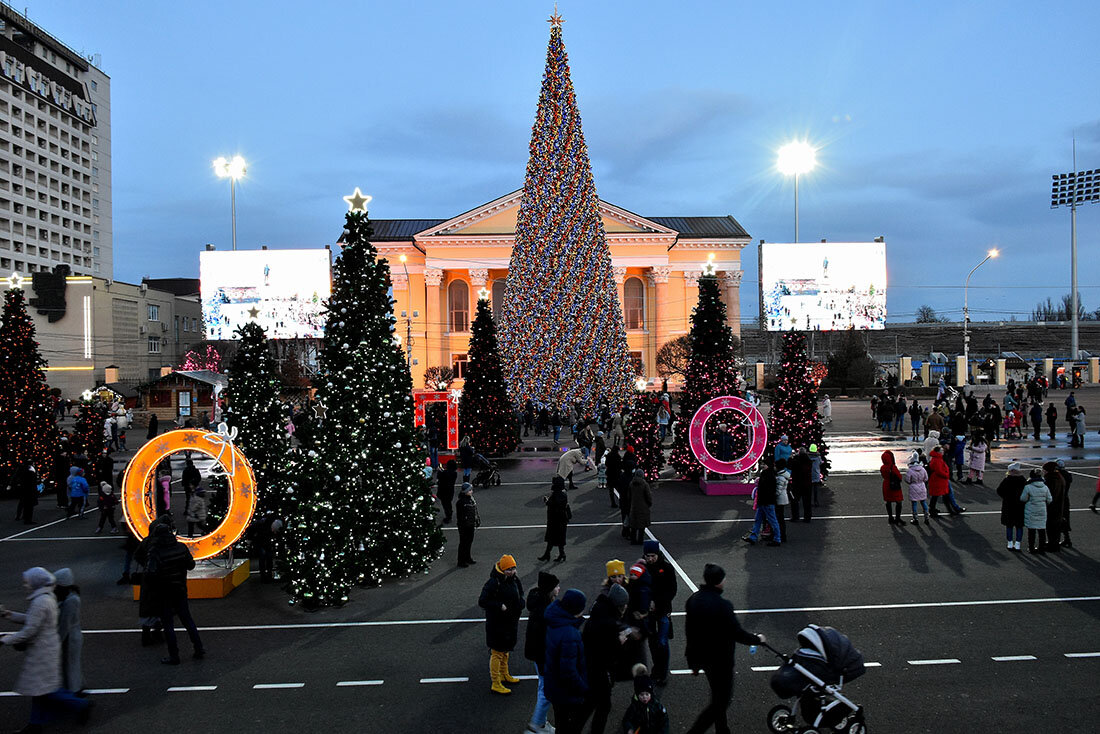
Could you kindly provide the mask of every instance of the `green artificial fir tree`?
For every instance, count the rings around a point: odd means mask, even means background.
[[[24,293],[21,288],[13,286],[6,292],[0,326],[0,474],[9,478],[14,470],[28,462],[33,464],[41,478],[49,477],[60,434],[54,420],[54,400],[47,385],[44,370],[46,362],[40,354],[33,322],[27,313]],[[102,438],[102,422],[99,433]]]
[[[670,463],[684,479],[694,479],[702,476],[702,468],[691,449],[687,427],[700,407],[713,398],[740,395],[738,388],[738,371],[732,330],[728,323],[726,307],[721,298],[718,280],[714,274],[705,273],[698,280],[698,302],[692,313],[690,334],[691,350],[685,370],[685,384],[679,399],[678,423]],[[717,415],[708,422],[708,431],[713,431],[713,424],[721,419]],[[711,453],[715,454],[715,448],[708,443]]]
[[[281,563],[293,598],[312,606],[346,602],[351,586],[423,571],[441,553],[443,537],[434,520],[434,507],[424,470],[427,459],[413,422],[412,382],[404,351],[395,343],[389,267],[369,241],[372,229],[364,209],[347,213],[341,253],[334,264],[332,296],[328,300],[323,351],[320,355],[316,397],[324,412],[324,422],[310,450],[298,456],[292,469],[295,478],[285,496],[287,517]]]
[[[85,402],[80,405],[78,414],[74,427],[71,444],[74,451],[85,455],[92,462],[101,454],[106,442],[104,431],[104,425],[108,415],[108,408],[103,404],[91,402]]]
[[[276,489],[291,447],[286,431],[287,418],[280,396],[281,383],[264,329],[254,321],[244,324],[237,332],[241,340],[228,370],[227,409],[224,420],[229,427],[237,429],[236,443],[249,461],[255,476],[257,499],[256,517],[262,517],[269,511],[280,512]]]
[[[651,482],[658,480],[665,461],[660,441],[659,425],[657,419],[661,403],[658,395],[651,393],[642,393],[636,397],[626,422],[624,442],[626,446],[632,446],[640,468],[644,470],[646,478]]]
[[[487,298],[478,299],[476,316],[472,325],[465,382],[459,404],[459,431],[462,436],[468,436],[474,449],[486,455],[502,456],[514,450],[519,442],[518,420],[508,396],[496,336],[496,328]]]
[[[797,332],[785,332],[782,336],[783,344],[776,384],[769,415],[769,438],[768,453],[772,452],[782,435],[787,435],[790,443],[796,450],[816,444],[821,455],[823,468],[828,468],[827,447],[823,439],[823,427],[818,417],[817,394],[817,385],[811,374],[812,365],[807,355],[805,334]]]
[[[545,405],[564,406],[579,402],[584,410],[595,413],[602,403],[618,407],[630,399],[633,372],[628,356],[626,334],[597,195],[563,42],[560,18],[553,18],[544,76],[529,148],[530,152],[502,309],[500,342],[512,404],[522,406],[529,400]]]

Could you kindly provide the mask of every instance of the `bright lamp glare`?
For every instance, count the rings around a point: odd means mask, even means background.
[[[994,248],[990,250],[989,249],[988,255],[989,257],[994,258],[998,257],[999,253],[999,249]]]
[[[247,170],[246,163],[242,156],[238,155],[229,161],[224,157],[219,157],[213,161],[214,171],[219,178],[224,178],[228,177],[235,180],[241,178],[245,175]]]
[[[794,141],[783,146],[778,150],[777,165],[778,170],[785,175],[800,175],[811,171],[816,164],[816,149],[804,141]]]

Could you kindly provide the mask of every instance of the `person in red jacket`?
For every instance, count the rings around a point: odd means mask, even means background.
[[[896,465],[896,461],[892,452],[888,450],[883,452],[881,456],[882,462],[880,473],[883,479],[882,489],[888,515],[888,523],[893,524],[903,524],[901,517],[901,506],[904,498],[902,488],[902,478]]]
[[[950,470],[943,458],[942,448],[938,446],[932,449],[928,469],[929,475],[928,486],[930,501],[930,515],[936,517],[941,514],[937,509],[937,502],[940,497],[945,497],[944,502],[950,515],[959,514],[961,508],[952,501],[950,483]]]

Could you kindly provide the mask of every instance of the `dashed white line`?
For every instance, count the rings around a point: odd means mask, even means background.
[[[85,689],[84,693],[92,695],[121,694],[129,692],[130,688],[103,688],[101,689]]]
[[[525,680],[538,680],[538,675],[517,675],[512,677],[522,681]]]
[[[779,670],[780,666],[752,666],[751,670],[755,672],[771,672]]]
[[[217,686],[176,686],[167,688],[167,692],[198,692],[213,691],[217,689]]]
[[[878,668],[883,666],[880,662],[868,662],[864,664],[865,669],[866,668]]]
[[[421,678],[419,682],[423,684],[460,683],[469,682],[469,677],[441,677],[439,678]]]
[[[337,687],[349,687],[372,686],[378,686],[383,685],[384,681],[382,680],[358,680],[354,681],[341,681],[336,683]]]
[[[931,665],[960,664],[961,660],[952,658],[953,659],[940,659],[918,660],[908,660],[908,664],[916,666]]]
[[[1064,656],[1067,658],[1089,658],[1100,657],[1100,652],[1088,652],[1086,653],[1066,653]]]
[[[292,683],[273,683],[257,684],[253,685],[253,689],[257,690],[278,689],[288,689],[303,688],[305,684],[300,682],[294,682]]]
[[[1038,659],[1034,656],[1030,655],[1017,655],[1015,656],[996,656],[992,657],[992,660],[998,662],[1034,661]]]
[[[0,697],[18,697],[22,694],[17,693],[13,691],[0,691]]]

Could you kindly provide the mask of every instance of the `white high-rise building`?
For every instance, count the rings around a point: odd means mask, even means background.
[[[59,264],[69,265],[71,275],[113,276],[110,94],[110,78],[90,62],[7,5],[0,2],[0,274],[52,271]]]

